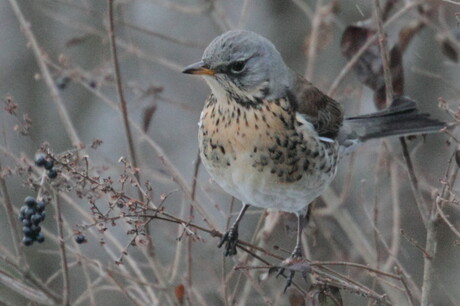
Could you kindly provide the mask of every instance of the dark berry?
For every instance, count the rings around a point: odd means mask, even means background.
[[[56,170],[54,168],[49,170],[48,169],[47,174],[48,178],[52,179],[56,178],[58,174]]]
[[[41,227],[38,225],[32,224],[30,227],[31,230],[34,235],[36,235],[41,232]]]
[[[46,205],[44,201],[37,201],[37,203],[36,207],[38,212],[43,212],[45,208]]]
[[[30,219],[26,218],[25,217],[22,221],[22,225],[25,226],[30,226],[32,224]]]
[[[46,160],[44,166],[45,169],[47,170],[51,170],[54,166],[54,161],[52,160]]]
[[[43,222],[44,221],[46,216],[46,211],[45,213],[44,211],[40,213],[41,218],[41,222]]]
[[[46,156],[44,154],[40,153],[35,156],[35,165],[39,167],[43,167],[46,163],[47,162],[46,160]]]
[[[41,233],[38,233],[35,239],[38,243],[43,243],[45,239],[44,235],[42,234],[44,233],[39,232]]]
[[[24,205],[25,204],[30,208],[35,208],[36,204],[37,204],[35,199],[33,197],[29,196],[27,196],[24,201]]]
[[[26,215],[26,211],[28,208],[27,206],[23,205],[22,207],[21,205],[21,210],[19,210],[19,220],[24,219],[25,215]]]
[[[31,208],[27,208],[27,210],[26,210],[24,215],[26,219],[27,218],[30,218],[36,211],[35,209]]]
[[[96,88],[97,87],[97,83],[93,80],[92,80],[88,82],[88,85],[92,88]]]
[[[22,231],[24,235],[24,236],[29,237],[32,235],[32,231],[30,227],[28,226],[24,226],[22,229]]]
[[[32,215],[30,219],[33,224],[37,225],[42,221],[42,217],[41,213],[36,213]]]
[[[58,88],[59,89],[65,89],[70,81],[70,78],[68,76],[64,76],[56,79],[56,85]]]
[[[29,237],[23,237],[23,240],[22,241],[25,246],[29,246],[33,244],[34,240],[33,238]]]
[[[80,235],[75,236],[75,239],[76,243],[81,244],[87,241],[86,240],[86,239],[84,235],[82,234],[78,234]]]

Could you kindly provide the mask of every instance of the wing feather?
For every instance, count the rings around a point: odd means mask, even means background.
[[[297,75],[294,87],[289,94],[289,99],[294,106],[297,112],[303,115],[307,120],[313,124],[319,136],[335,139],[343,122],[343,110],[341,105],[333,99],[329,97],[300,75]]]

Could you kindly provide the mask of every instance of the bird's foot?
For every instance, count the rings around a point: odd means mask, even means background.
[[[238,241],[238,229],[234,227],[233,227],[223,235],[218,245],[218,248],[220,248],[225,244],[224,256],[232,256],[237,254],[237,250],[236,248]]]
[[[292,255],[283,261],[280,266],[276,278],[280,275],[284,275],[285,270],[289,270],[289,274],[287,278],[286,284],[284,288],[283,293],[285,293],[292,283],[294,276],[296,272],[300,272],[305,281],[307,281],[307,273],[311,272],[311,267],[309,263],[304,259],[300,251],[295,251]]]

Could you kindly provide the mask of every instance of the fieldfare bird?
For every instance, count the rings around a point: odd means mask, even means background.
[[[418,112],[415,103],[404,97],[397,97],[390,108],[375,113],[344,119],[342,105],[323,93],[300,75],[288,68],[274,45],[267,39],[253,32],[240,30],[227,32],[214,39],[204,51],[202,60],[185,68],[183,73],[203,76],[212,92],[206,101],[199,122],[199,145],[202,162],[212,178],[229,194],[242,201],[243,207],[233,224],[220,241],[219,247],[225,244],[225,255],[235,255],[238,238],[238,225],[249,205],[294,213],[298,219],[297,243],[290,258],[302,258],[301,235],[310,203],[321,194],[335,177],[339,159],[365,140],[387,136],[399,136],[437,132],[446,125]],[[295,271],[290,271],[287,287],[291,282]]]

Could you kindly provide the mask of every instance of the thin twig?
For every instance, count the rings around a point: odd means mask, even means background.
[[[69,283],[69,276],[67,260],[66,249],[63,228],[63,221],[61,213],[61,207],[60,198],[57,193],[53,193],[53,201],[55,204],[56,214],[57,232],[59,239],[59,244],[58,242],[60,252],[61,264],[62,271],[63,275],[63,282],[62,305],[69,305],[69,299],[70,297],[69,292],[70,288]]]
[[[308,19],[313,19],[314,17],[314,13],[310,7],[305,1],[299,0],[292,0],[293,3],[298,6]]]
[[[209,11],[214,3],[214,1],[207,1],[200,4],[189,5],[185,5],[167,0],[156,0],[155,3],[172,10],[175,10],[181,13],[192,14],[196,15],[202,14]]]
[[[24,278],[31,282],[36,287],[43,291],[47,296],[55,301],[55,304],[62,304],[61,297],[44,284],[43,280],[39,279],[33,272],[33,270],[27,269],[27,266],[20,266],[20,268],[15,268],[22,276]],[[86,221],[91,223],[94,219],[89,214],[86,209],[70,197],[69,193],[61,193],[59,197],[66,202],[67,206],[76,209],[74,210],[84,217]],[[126,274],[135,275],[143,282],[148,282],[143,274],[144,270],[140,269],[138,260],[130,256],[126,257],[128,265],[132,268],[133,272],[127,270],[125,266],[120,264],[119,269],[123,270]],[[106,231],[104,237],[116,247],[116,251],[120,252],[123,251],[123,247],[118,239],[110,231]],[[57,244],[61,243],[61,239],[44,227],[43,226],[42,230],[47,238],[52,239]],[[0,146],[0,151],[10,157],[18,164],[24,161],[17,156],[8,151],[2,146]],[[151,298],[151,302],[156,305],[158,300],[156,297],[156,293],[148,286],[142,288]],[[105,250],[110,258],[115,258],[116,256],[114,251],[106,245]],[[63,217],[64,224],[64,228],[69,228],[73,225],[68,224]],[[26,164],[30,164],[34,162],[25,159]],[[33,177],[34,182],[39,179],[38,175]],[[66,249],[71,250],[69,244],[66,244]],[[89,175],[86,171],[84,175]],[[32,170],[36,170],[33,166]]]
[[[107,275],[120,290],[130,301],[134,303],[134,305],[142,306],[143,304],[142,302],[137,300],[127,289],[123,284],[114,277],[110,271],[106,270]],[[108,0],[110,1],[112,0]]]
[[[365,210],[366,214],[366,216],[373,227],[375,233],[378,237],[381,244],[390,257],[391,256],[392,256],[390,249],[383,236],[379,229],[375,227],[374,223],[372,222],[372,218],[367,210]],[[411,282],[409,283],[415,292],[417,298],[419,298],[421,293],[419,289],[411,277],[409,280]],[[410,274],[404,269],[404,267],[398,259],[396,256],[394,259],[397,267],[404,273],[408,275]]]
[[[321,22],[324,17],[322,13],[322,0],[317,0],[316,5],[315,12],[311,21],[311,32],[309,36],[307,59],[307,65],[305,74],[305,78],[308,80],[313,81],[315,62],[317,52],[318,44],[319,33]]]
[[[441,0],[444,2],[453,4],[460,5],[460,2],[457,2],[453,0]]]
[[[33,304],[38,304],[53,305],[53,301],[46,296],[43,292],[32,287],[21,279],[17,279],[17,276],[14,276],[5,271],[0,270],[0,282],[3,288],[8,288],[18,293],[24,297]],[[8,304],[4,304],[0,301],[0,305],[10,305]],[[11,299],[11,297],[7,294],[5,295]]]
[[[197,154],[197,155],[193,163],[193,174],[191,188],[191,196],[192,200],[195,200],[196,189],[197,185],[197,181],[199,170],[201,163],[200,153],[198,149]],[[193,212],[194,211],[190,212],[190,217],[193,217]]]
[[[227,13],[219,7],[219,3],[216,1],[210,1],[211,7],[211,11],[210,9],[209,15],[211,19],[219,29],[223,32],[230,30],[235,28],[235,27],[230,20]]]
[[[422,288],[421,305],[426,306],[430,305],[429,301],[434,279],[434,273],[433,260],[436,254],[437,248],[437,221],[434,216],[430,216],[427,223],[426,228],[427,232],[426,243],[425,249],[429,255],[424,257],[424,268]]]
[[[128,118],[131,125],[139,135],[139,141],[145,140],[154,152],[161,162],[166,170],[172,178],[172,180],[178,184],[188,200],[190,201],[196,210],[202,217],[209,227],[214,229],[217,228],[212,219],[202,205],[191,197],[191,191],[184,178],[171,160],[167,156],[160,145],[155,142],[136,122],[132,121]],[[102,101],[117,111],[121,111],[120,110],[113,101],[99,91],[95,90],[81,80],[77,80],[83,87],[91,92]]]
[[[124,128],[127,141],[130,160],[135,170],[134,175],[139,185],[141,184],[137,161],[135,148],[128,117],[127,103],[124,96],[120,70],[117,52],[114,24],[114,0],[108,0],[108,8],[109,30],[109,37],[112,55],[112,59],[114,70],[115,81]],[[146,229],[147,239],[150,241],[147,245],[146,254],[148,254],[147,259],[150,262],[153,269],[157,266],[153,261],[153,241],[148,226]],[[138,188],[138,195],[139,199],[144,199],[143,193]],[[159,279],[163,279],[162,275]]]
[[[8,268],[15,270],[21,277],[21,278],[25,279],[30,283],[41,291],[50,299],[57,305],[63,304],[60,296],[59,296],[47,286],[43,282],[32,270],[25,270],[23,266],[18,265],[15,261],[0,255],[0,260],[8,265]]]
[[[379,145],[377,163],[376,161],[374,172],[374,177],[373,200],[373,220],[372,218],[373,226],[373,236],[376,252],[376,267],[380,269],[381,263],[381,249],[379,241],[379,224],[380,200],[379,202],[380,197],[378,196],[379,188],[381,185],[379,179],[378,170],[385,157],[387,152],[384,148],[382,140]]]
[[[316,266],[341,266],[352,267],[362,269],[383,276],[391,278],[396,280],[400,280],[398,276],[390,273],[385,272],[385,271],[372,268],[367,265],[365,265],[357,263],[350,262],[332,261],[312,261],[309,265]]]
[[[355,65],[357,63],[361,56],[376,40],[378,38],[378,34],[374,34],[373,36],[369,37],[365,44],[361,47],[347,63],[343,69],[340,72],[328,90],[327,95],[334,96],[340,84]],[[411,9],[416,6],[421,4],[421,1],[413,1],[408,3],[403,7],[383,24],[383,30],[395,21],[404,15]]]
[[[129,152],[130,160],[134,168],[137,169],[137,165],[136,152],[134,146],[134,142],[131,131],[128,118],[127,104],[124,96],[120,70],[117,53],[117,50],[115,40],[114,24],[113,9],[113,4],[114,0],[108,0],[109,37],[112,55],[112,60],[114,69],[114,73],[116,88],[118,96],[119,103],[122,116],[124,129],[128,144],[128,148]],[[138,170],[134,174],[138,182],[140,182]]]
[[[404,287],[408,300],[410,306],[416,305],[416,303],[413,296],[411,291],[410,290],[407,282],[407,278],[403,271],[400,270],[399,267],[396,267],[395,269],[397,274],[400,276],[400,280]]]
[[[174,43],[189,47],[198,48],[205,48],[206,46],[204,43],[202,44],[195,42],[197,41],[176,38],[163,34],[154,31],[143,27],[141,27],[129,22],[119,20],[116,18],[114,18],[117,24],[125,26],[128,28],[132,29],[151,36],[153,37],[157,37],[164,40]]]
[[[239,298],[239,302],[243,305],[250,303],[251,291],[253,286],[250,279],[246,278],[242,292]],[[260,216],[258,220],[257,224],[253,232],[252,239],[251,237],[250,243],[258,245],[265,248],[265,244],[259,244],[257,239],[260,233],[261,226],[266,219],[267,221],[266,214],[269,212],[263,212]],[[264,262],[264,260],[249,250],[245,250],[245,254],[238,259],[238,263],[248,263],[251,261],[251,257],[256,260],[260,262]],[[237,270],[234,269],[230,272],[232,273]],[[280,214],[277,212],[271,212],[275,214]],[[310,258],[307,255],[306,258]]]
[[[120,39],[120,37],[116,37],[116,45],[124,50],[128,53],[133,55],[137,57],[163,66],[174,71],[180,72],[183,68],[183,65],[180,65],[166,58],[156,55],[151,52],[144,52],[141,47],[128,42],[124,40]],[[106,39],[107,35],[107,31],[101,31],[96,28],[84,23],[72,20],[68,15],[54,14],[51,13],[47,10],[42,10],[42,13],[46,16],[61,23],[65,26],[69,27],[76,30],[80,32],[84,32],[88,34],[96,35],[102,39]]]
[[[193,240],[190,236],[187,242],[187,275],[186,279],[188,292],[186,297],[187,297],[189,304],[191,304],[191,296],[190,291],[193,285],[192,270],[193,266],[192,261],[193,256],[192,255],[192,246]],[[194,161],[193,166],[193,173],[191,187],[191,196],[192,200],[195,200],[196,191],[199,169],[201,162],[200,153],[198,149],[197,155]],[[191,222],[194,218],[194,207],[190,202],[189,211],[189,219]]]
[[[3,202],[5,209],[7,217],[14,250],[14,254],[18,257],[18,262],[23,262],[24,256],[22,248],[20,248],[19,244],[20,238],[18,234],[18,225],[17,220],[11,200],[9,195],[7,186],[4,178],[2,174],[3,168],[0,162],[0,193],[2,196]]]
[[[33,51],[42,75],[51,93],[52,100],[55,104],[60,120],[70,139],[73,146],[79,147],[82,142],[79,137],[62,100],[56,85],[45,61],[45,57],[31,29],[30,23],[25,18],[16,0],[9,0],[11,6],[21,26],[21,30],[22,30]]]
[[[425,257],[431,258],[431,257],[422,246],[419,245],[413,238],[408,236],[405,232],[405,231],[401,229],[400,231],[403,237],[410,243],[415,247],[421,251]]]
[[[438,233],[439,223],[441,219],[438,207],[444,199],[449,198],[450,189],[455,183],[459,169],[454,157],[455,157],[456,152],[454,152],[449,161],[445,176],[447,179],[440,193],[434,201],[430,216],[427,223],[427,235],[425,249],[429,256],[424,256],[424,270],[422,288],[421,306],[426,306],[430,305],[430,297],[432,288],[435,280],[434,269],[433,265],[437,252]]]
[[[403,136],[399,138],[402,147],[403,155],[407,167],[407,171],[409,176],[410,184],[412,192],[415,198],[416,203],[423,222],[426,226],[429,213],[428,209],[425,204],[425,202],[419,190],[418,181],[413,166],[407,146],[406,142]]]
[[[401,182],[399,180],[399,174],[397,165],[395,161],[391,159],[390,171],[391,181],[392,203],[392,220],[393,222],[391,234],[391,244],[389,253],[391,254],[381,268],[384,270],[390,270],[394,265],[395,258],[397,258],[400,249],[401,239],[400,235],[401,221],[400,205],[399,194],[399,186],[401,186]]]
[[[273,303],[270,299],[264,292],[258,281],[253,278],[247,270],[243,269],[242,268],[242,273],[246,276],[246,280],[247,278],[254,289],[256,293],[257,292],[263,300],[266,305],[273,305]]]
[[[382,10],[380,4],[380,0],[374,0],[374,9],[375,15],[377,22],[377,29],[378,39],[382,61],[384,78],[385,85],[386,101],[386,106],[389,107],[393,100],[393,92],[392,77],[390,68],[389,51],[388,53],[387,40],[386,35],[383,29]]]
[[[324,277],[325,276],[328,278],[332,278],[339,281],[350,289],[357,289],[361,291],[361,290],[367,293],[375,296],[379,298],[383,298],[384,295],[379,295],[360,283],[342,274],[323,266],[321,270],[312,268],[313,272],[317,273]]]
[[[244,0],[239,19],[237,24],[237,28],[239,29],[243,29],[245,26],[247,22],[249,16],[249,5],[252,0]]]
[[[460,238],[460,231],[456,229],[454,225],[450,222],[440,206],[438,202],[437,207],[437,211],[442,219],[454,234],[459,238]]]
[[[91,283],[91,278],[88,270],[87,263],[83,263],[82,266],[83,276],[85,280],[86,284],[86,289],[89,300],[89,305],[94,306],[98,305],[96,303],[96,302],[94,289]],[[80,253],[82,252],[77,244],[77,248]],[[75,301],[74,302],[75,305],[80,304]]]

